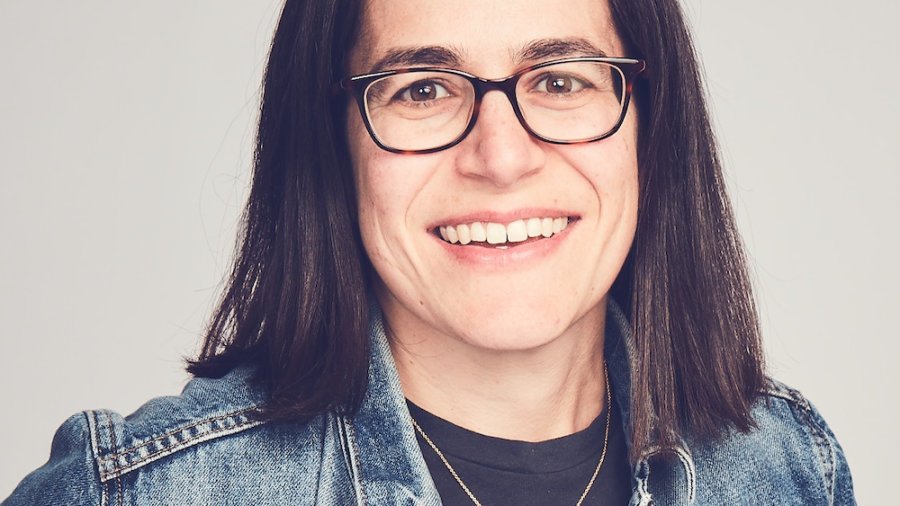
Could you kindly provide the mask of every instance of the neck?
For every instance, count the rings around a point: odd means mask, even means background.
[[[543,441],[571,434],[588,427],[605,406],[606,386],[603,373],[603,335],[605,312],[605,302],[584,316],[563,333],[538,348],[523,350],[496,350],[479,347],[457,338],[426,330],[385,307],[385,316],[392,351],[405,395],[418,406],[461,427],[489,436],[524,441]]]

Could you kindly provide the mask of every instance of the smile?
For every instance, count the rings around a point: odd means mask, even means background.
[[[479,222],[440,226],[434,232],[446,242],[455,245],[505,248],[552,237],[566,229],[570,221],[569,217],[534,217],[513,221],[509,223]]]

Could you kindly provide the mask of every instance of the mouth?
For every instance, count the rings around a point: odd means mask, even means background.
[[[433,229],[433,233],[446,243],[459,246],[506,249],[551,238],[565,230],[571,224],[578,220],[578,217],[564,216],[560,217],[534,217],[516,220],[508,223],[484,222],[478,221],[467,223],[442,225]]]

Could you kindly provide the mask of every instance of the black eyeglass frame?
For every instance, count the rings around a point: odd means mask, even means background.
[[[563,145],[595,142],[612,136],[619,130],[627,114],[635,78],[647,68],[644,60],[622,57],[584,56],[566,58],[547,61],[524,68],[507,77],[496,79],[485,79],[457,69],[437,67],[415,67],[383,71],[344,78],[334,85],[337,89],[350,93],[354,96],[365,126],[371,137],[378,147],[389,152],[401,154],[424,154],[437,152],[454,146],[464,140],[474,127],[483,97],[488,91],[495,90],[503,92],[509,101],[520,124],[530,135],[547,143]],[[379,79],[400,74],[438,71],[453,74],[464,78],[471,83],[475,91],[474,103],[471,116],[466,127],[459,136],[447,143],[433,148],[418,150],[407,150],[394,148],[383,143],[376,133],[370,121],[366,110],[365,95],[370,85]],[[618,69],[624,78],[622,105],[618,119],[612,128],[604,134],[588,138],[567,141],[545,137],[537,133],[528,125],[520,108],[516,95],[516,87],[519,80],[525,74],[547,66],[573,62],[594,62],[607,64]]]

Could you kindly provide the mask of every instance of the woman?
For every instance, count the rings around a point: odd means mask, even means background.
[[[409,0],[287,1],[272,47],[265,84],[253,186],[247,208],[240,254],[189,384],[180,397],[154,399],[128,418],[101,410],[75,415],[58,431],[49,463],[26,478],[5,504],[638,504],[853,504],[852,484],[843,452],[823,420],[800,394],[764,377],[757,318],[711,135],[693,51],[676,1],[507,1],[413,2]]]

